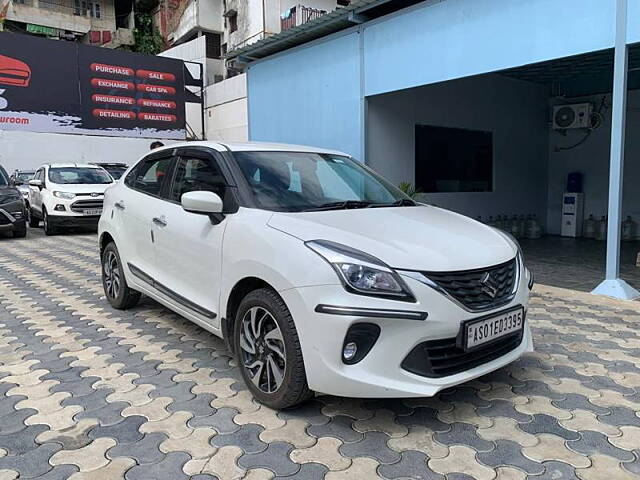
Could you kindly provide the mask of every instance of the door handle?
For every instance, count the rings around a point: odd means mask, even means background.
[[[125,205],[123,201],[118,201],[114,203],[114,207],[115,207],[120,210],[124,210],[125,209]]]
[[[155,217],[152,219],[153,223],[159,226],[163,227],[167,225],[167,224],[166,220],[164,216],[160,216],[162,217]]]

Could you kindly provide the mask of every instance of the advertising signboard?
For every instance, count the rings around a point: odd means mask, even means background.
[[[172,139],[184,139],[186,135],[185,122],[185,96],[184,65],[182,61],[164,57],[142,55],[124,51],[101,48],[10,33],[0,33],[0,130],[21,130],[26,131]]]

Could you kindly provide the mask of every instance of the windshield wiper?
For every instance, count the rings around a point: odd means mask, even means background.
[[[342,209],[346,209],[365,208],[370,206],[371,202],[366,201],[352,200],[347,200],[345,201],[333,202],[322,204],[317,206],[304,209],[305,212],[312,211],[337,210]]]
[[[370,206],[371,208],[382,207],[388,207],[411,206],[416,206],[416,202],[410,199],[406,198],[403,198],[396,201],[389,203],[379,203],[371,204]]]

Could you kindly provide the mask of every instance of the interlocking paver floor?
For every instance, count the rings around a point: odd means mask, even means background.
[[[277,412],[252,401],[222,341],[148,299],[127,313],[111,309],[102,297],[95,235],[44,236],[32,233],[26,240],[0,239],[0,479],[27,478],[52,479],[270,479],[345,479],[396,478],[435,479],[608,479],[640,478],[640,306],[636,303],[620,303],[556,288],[536,287],[529,311],[537,351],[503,369],[432,398],[389,400],[318,397],[295,409]]]

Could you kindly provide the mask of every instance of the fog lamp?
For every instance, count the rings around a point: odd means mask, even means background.
[[[57,204],[54,208],[55,211],[64,211],[66,210],[65,206],[61,204]]]
[[[343,356],[344,360],[348,361],[352,360],[355,356],[357,352],[357,346],[355,342],[350,342],[346,344],[345,343],[343,350]]]
[[[342,361],[344,364],[351,365],[358,363],[368,354],[378,339],[381,331],[380,327],[376,324],[370,323],[357,323],[350,326],[346,334],[343,342]]]

